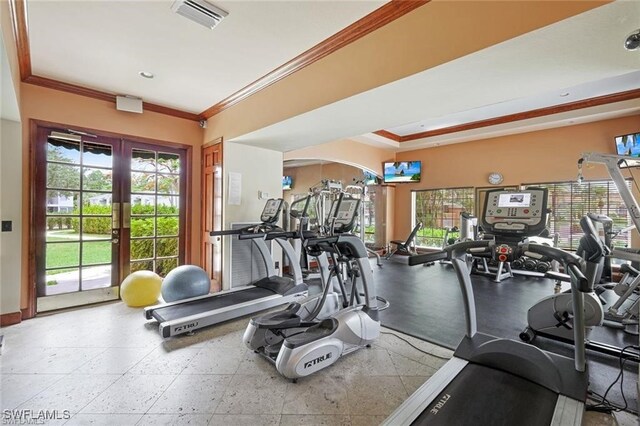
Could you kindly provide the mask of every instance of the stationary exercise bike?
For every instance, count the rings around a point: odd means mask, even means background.
[[[243,340],[247,346],[274,363],[279,373],[292,380],[309,375],[333,364],[342,356],[373,343],[378,337],[380,333],[377,302],[371,267],[365,245],[357,236],[348,233],[323,237],[311,238],[305,241],[305,248],[310,255],[317,257],[325,253],[331,253],[336,268],[338,262],[346,262],[349,276],[351,280],[351,293],[347,304],[347,293],[343,290],[343,307],[326,319],[304,318],[299,315],[300,306],[291,303],[285,310],[253,318],[245,331]],[[360,200],[341,195],[337,202],[331,228],[354,222]],[[324,292],[330,291],[329,277],[323,277]],[[364,295],[364,303],[358,303],[361,288]]]
[[[605,248],[609,250],[602,266],[599,270],[595,280],[595,291],[603,305],[604,311],[604,325],[623,330],[630,335],[638,335],[640,296],[640,272],[631,265],[624,263],[620,266],[620,271],[623,275],[621,280],[617,283],[611,282],[611,260],[617,258],[625,259],[627,255],[638,252],[634,249],[614,248],[613,239],[621,232],[623,232],[630,228],[613,231],[613,220],[605,215],[594,213],[587,213],[604,241]]]
[[[575,253],[586,261],[585,275],[588,281],[588,291],[584,292],[584,321],[586,341],[585,345],[588,349],[615,356],[621,355],[621,348],[606,344],[589,340],[588,336],[593,327],[604,325],[604,310],[600,300],[594,291],[595,281],[599,278],[605,256],[608,251],[602,240],[600,239],[590,216],[586,215],[579,221],[584,234]],[[523,342],[532,342],[538,335],[544,337],[573,344],[574,324],[575,315],[573,310],[571,290],[545,297],[528,310],[527,318],[528,326],[518,335]],[[568,277],[550,271],[546,276],[554,279],[568,281]],[[626,358],[638,360],[638,354],[625,354]],[[524,254],[535,258],[540,255],[530,253]]]

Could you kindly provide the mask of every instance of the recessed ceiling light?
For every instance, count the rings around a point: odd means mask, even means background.
[[[139,72],[139,74],[140,76],[148,79],[152,79],[154,78],[154,74],[150,72],[144,71]]]
[[[564,92],[562,93],[558,96],[564,97],[569,96],[570,93],[568,92]]]

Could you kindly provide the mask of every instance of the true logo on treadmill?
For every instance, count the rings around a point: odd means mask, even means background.
[[[443,408],[446,402],[450,399],[450,395],[449,394],[445,394],[436,404],[430,411],[430,413],[436,415],[439,411],[439,410]]]
[[[196,327],[199,323],[198,321],[192,323],[180,326],[178,326],[174,328],[174,332],[176,333],[188,330]]]
[[[330,352],[310,361],[304,363],[304,368],[306,369],[319,363],[329,359],[332,358],[332,353]]]

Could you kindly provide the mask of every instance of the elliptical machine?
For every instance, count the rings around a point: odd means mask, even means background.
[[[352,285],[349,298],[343,285],[343,308],[323,320],[316,318],[304,318],[299,315],[300,304],[292,303],[284,310],[252,318],[243,336],[243,340],[247,346],[273,363],[279,373],[295,382],[298,378],[306,376],[329,366],[336,362],[340,357],[371,344],[379,337],[380,331],[377,302],[373,274],[364,242],[355,235],[343,233],[336,235],[306,239],[305,244],[307,252],[316,258],[327,253],[332,254],[335,269],[337,261],[347,262]],[[330,229],[347,228],[354,223],[360,200],[348,197],[342,194],[336,203]],[[331,286],[329,284],[330,277],[322,276],[324,292],[317,306],[322,306]],[[358,303],[361,287],[364,294],[364,303]]]
[[[338,267],[338,262],[332,252],[333,268],[329,265],[327,252],[321,251],[314,256],[318,265],[318,272],[322,285],[322,291],[318,294],[288,305],[284,310],[265,314],[251,319],[243,338],[246,345],[257,353],[266,348],[270,351],[275,350],[288,335],[298,331],[298,327],[307,327],[329,317],[346,306],[348,298],[342,277]],[[306,239],[318,237],[318,232],[326,232],[330,235],[351,232],[355,226],[355,216],[357,208],[354,212],[354,218],[349,215],[336,222],[334,218],[339,198],[333,201],[329,209],[329,216],[324,219],[323,226],[317,231],[305,231],[307,211],[311,196],[307,196],[301,215],[300,224],[295,239],[301,243],[305,260],[310,253],[306,248]],[[359,204],[359,199],[353,201]]]

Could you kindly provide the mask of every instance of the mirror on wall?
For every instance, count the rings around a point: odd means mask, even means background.
[[[386,212],[386,197],[380,196],[380,177],[371,171],[350,165],[322,160],[288,160],[283,163],[283,198],[290,204],[306,196],[312,191],[321,189],[326,181],[332,181],[335,185],[339,182],[341,189],[363,199],[362,218],[354,232],[361,237],[370,248],[382,248],[385,244],[385,231],[380,227],[387,222],[381,218]],[[329,205],[330,191],[321,192],[317,208],[310,209],[309,214],[312,226],[317,226],[321,219],[325,215]]]

